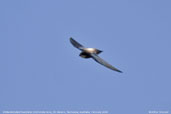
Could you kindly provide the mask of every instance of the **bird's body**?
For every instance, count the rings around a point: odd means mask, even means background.
[[[82,52],[80,54],[81,57],[84,58],[91,58],[91,55],[89,54],[94,54],[92,53],[97,54],[98,54],[102,52],[103,51],[93,48],[84,48]]]
[[[83,51],[89,53],[93,53],[98,54],[103,51],[93,48],[84,48]]]
[[[92,58],[97,62],[107,67],[112,70],[119,72],[123,72],[119,70],[114,67],[99,57],[98,54],[100,54],[102,51],[95,48],[86,48],[80,44],[72,38],[70,38],[70,42],[71,42],[73,46],[81,50],[82,51],[79,56],[83,58]]]

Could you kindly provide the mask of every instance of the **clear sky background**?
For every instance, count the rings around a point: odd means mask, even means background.
[[[0,59],[0,111],[7,110],[107,110],[111,114],[148,114],[148,111],[153,110],[157,111],[162,110],[167,111],[171,111],[171,25],[171,2],[168,0],[142,0],[140,1],[134,0],[56,0],[0,0],[0,50],[1,54]],[[107,61],[125,73],[115,72],[100,65],[92,59],[84,59],[79,57],[80,51],[72,46],[69,41],[70,36],[86,47],[92,47],[105,51],[99,55]]]

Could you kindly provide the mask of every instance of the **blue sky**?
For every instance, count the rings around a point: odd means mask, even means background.
[[[0,111],[7,110],[107,110],[111,114],[146,114],[151,110],[160,110],[171,111],[171,94],[170,87],[171,73],[170,69],[171,63],[171,44],[171,18],[170,11],[171,13],[170,1],[166,0],[143,0],[139,1],[133,0],[129,1],[125,0],[120,1],[108,0],[86,0],[82,1],[78,0],[17,0],[0,0],[0,49],[1,53],[0,60]],[[91,59],[84,59],[79,57],[80,51],[73,47],[69,41],[70,36],[87,47],[97,48],[104,51],[99,55],[113,65],[125,73],[118,73],[108,69],[100,65]]]

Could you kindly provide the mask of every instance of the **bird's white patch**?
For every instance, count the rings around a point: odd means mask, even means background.
[[[87,48],[84,50],[90,53],[92,53],[96,52],[96,49],[95,48]]]

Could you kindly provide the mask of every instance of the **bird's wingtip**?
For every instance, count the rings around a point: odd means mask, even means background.
[[[72,36],[71,38],[70,36],[70,40],[73,40]]]
[[[71,37],[69,39],[71,43],[73,40],[73,38]]]
[[[122,71],[118,70],[117,71],[117,72],[122,73],[124,73]]]

